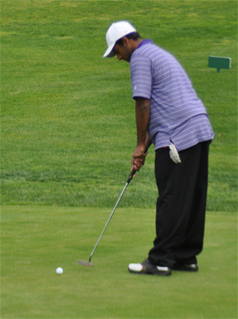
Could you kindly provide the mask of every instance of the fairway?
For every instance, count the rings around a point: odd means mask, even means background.
[[[219,318],[230,319],[237,318],[237,92],[237,1],[229,0],[204,1],[190,0],[126,0],[1,0],[1,234],[1,318],[24,319],[119,318],[214,319]],[[198,257],[199,273],[173,272],[169,278],[131,275],[126,266],[132,262],[139,262],[146,258],[155,236],[154,222],[157,193],[154,174],[154,148],[150,148],[145,165],[129,185],[92,259],[94,267],[85,267],[77,265],[78,259],[87,260],[129,176],[131,156],[136,144],[136,126],[128,62],[101,58],[106,49],[105,34],[110,24],[117,20],[128,20],[137,27],[143,39],[151,38],[156,44],[172,53],[181,63],[189,75],[198,94],[206,106],[215,135],[210,148],[207,214],[204,251]],[[208,66],[210,57],[226,57],[231,63],[231,68],[218,71]],[[55,274],[56,267],[63,267],[63,275]]]

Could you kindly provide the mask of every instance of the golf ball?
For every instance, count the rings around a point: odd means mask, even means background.
[[[59,274],[63,274],[63,268],[59,267],[56,269],[56,273]]]

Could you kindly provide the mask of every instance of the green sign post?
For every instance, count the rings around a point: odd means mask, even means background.
[[[208,66],[211,68],[216,68],[218,73],[222,69],[230,69],[231,67],[231,58],[221,57],[216,57],[210,56],[208,60]]]

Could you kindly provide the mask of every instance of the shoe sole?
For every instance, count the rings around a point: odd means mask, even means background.
[[[172,270],[177,271],[192,272],[198,272],[199,268],[198,267],[194,268],[190,268],[185,266],[180,266],[182,267],[177,266],[179,267],[172,267]]]
[[[161,271],[156,272],[140,271],[142,272],[134,271],[128,268],[128,271],[133,274],[142,275],[147,275],[162,276],[166,276],[171,275],[172,271],[171,273],[171,270],[165,272]]]

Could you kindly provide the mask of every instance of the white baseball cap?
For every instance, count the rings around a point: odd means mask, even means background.
[[[115,53],[113,51],[115,44],[118,40],[127,35],[131,33],[136,32],[136,29],[127,21],[120,21],[112,23],[108,30],[106,34],[106,39],[107,45],[108,47],[103,56],[104,57],[114,57],[115,55]]]

